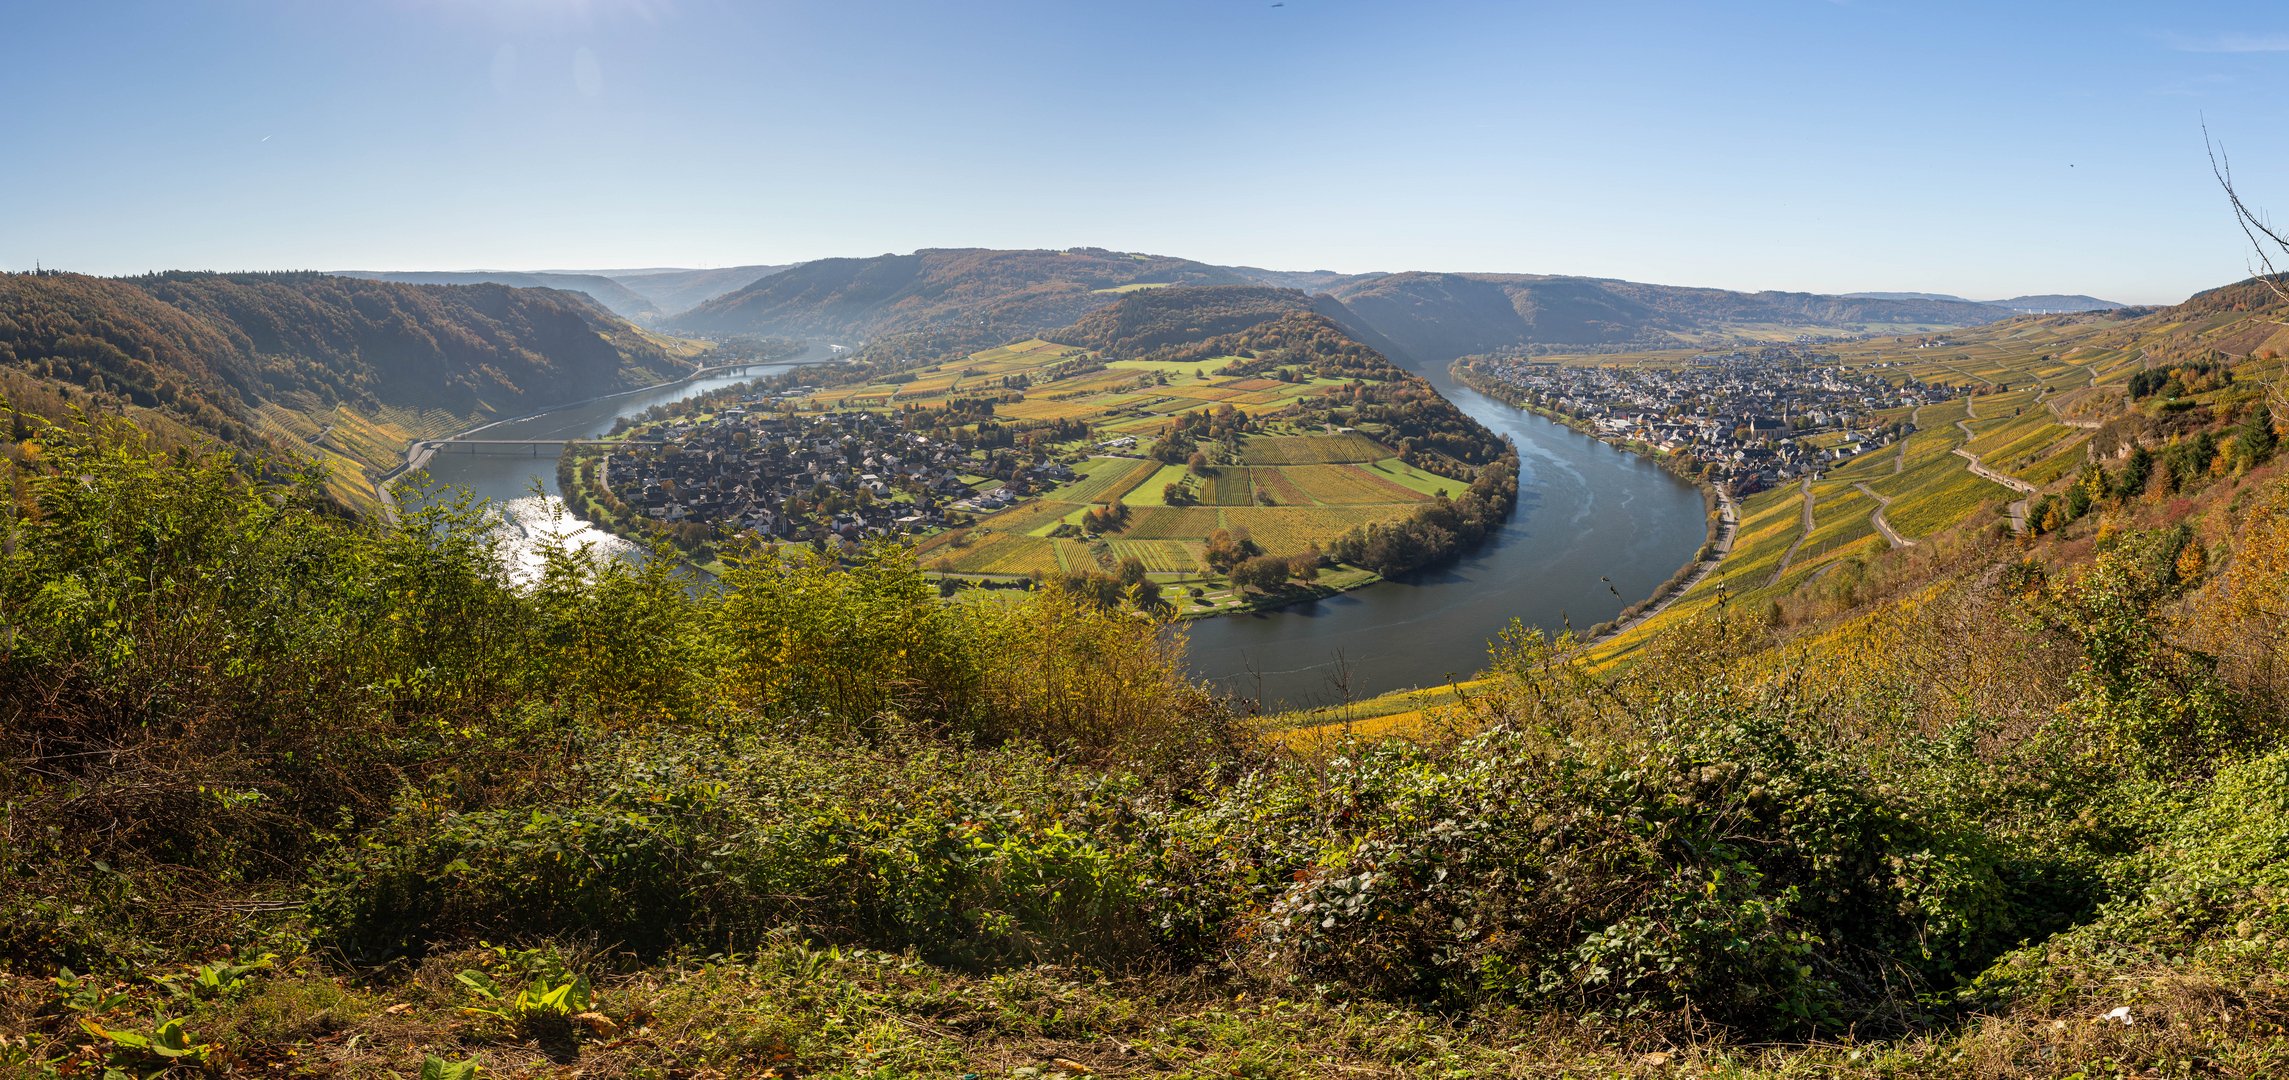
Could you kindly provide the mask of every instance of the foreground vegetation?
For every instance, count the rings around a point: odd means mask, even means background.
[[[876,548],[851,568],[757,552],[696,593],[664,567],[558,556],[530,587],[513,585],[474,506],[411,506],[400,529],[352,523],[326,508],[319,477],[259,482],[229,460],[155,449],[139,432],[105,423],[40,429],[6,479],[13,508],[0,535],[0,1061],[21,1074],[451,1075],[464,1062],[504,1075],[1532,1075],[1672,1070],[1730,1075],[2273,1075],[2288,1062],[2289,756],[2280,743],[2289,600],[2289,489],[2270,465],[2211,488],[2234,514],[2116,525],[2043,552],[1972,548],[1918,588],[1810,635],[1724,604],[1653,639],[1621,667],[1520,630],[1497,651],[1488,680],[1412,738],[1276,751],[1181,675],[1180,640],[1107,597],[1049,588],[1010,603],[942,604],[907,551]]]

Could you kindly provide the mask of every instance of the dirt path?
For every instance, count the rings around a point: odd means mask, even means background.
[[[1966,449],[1959,447],[1951,451],[1966,460],[1968,470],[1982,478],[2007,487],[2031,497],[2039,492],[2035,485],[1989,468],[1977,456]],[[2013,501],[2006,509],[2014,532],[2024,532],[2026,527],[2026,515],[2031,502],[2030,498]]]
[[[1855,487],[1879,504],[1871,513],[1871,522],[1878,532],[1883,535],[1893,549],[1916,546],[1916,541],[1903,538],[1892,528],[1885,516],[1885,512],[1893,500],[1875,491],[1863,482],[1855,482]]]
[[[1812,491],[1812,478],[1807,476],[1802,479],[1803,502],[1802,517],[1802,532],[1786,551],[1766,585],[1769,587],[1778,583],[1801,546],[1811,535],[1815,527],[1814,512],[1814,497]]]
[[[1709,576],[1731,552],[1736,538],[1740,516],[1738,506],[1729,495],[1720,492],[1720,519],[1710,556],[1697,564],[1692,574],[1675,588],[1632,618],[1618,622],[1595,640],[1602,640],[1631,629],[1666,610]]]

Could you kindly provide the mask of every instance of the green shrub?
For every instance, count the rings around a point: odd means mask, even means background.
[[[1269,906],[1264,950],[1306,982],[1415,999],[1536,1003],[1620,1018],[1691,1013],[1748,1030],[1801,1031],[1892,1020],[1907,988],[1943,985],[2017,940],[2002,857],[1978,838],[1928,827],[1908,805],[1882,796],[1856,768],[1785,735],[1777,704],[1682,697],[1647,719],[1644,737],[1608,744],[1562,742],[1502,729],[1442,752],[1389,743],[1362,748],[1355,763],[1340,761],[1314,816],[1344,824]]]
[[[915,947],[939,962],[973,967],[1036,960],[1118,963],[1170,938],[1156,931],[1146,878],[1153,854],[1134,840],[1133,782],[1059,767],[1030,749],[875,751],[816,740],[724,736],[629,741],[600,754],[573,784],[585,797],[561,804],[461,811],[447,798],[408,798],[393,818],[321,872],[311,910],[325,940],[360,958],[417,950],[436,940],[584,933],[651,955],[679,944],[743,947],[782,927],[883,948]]]

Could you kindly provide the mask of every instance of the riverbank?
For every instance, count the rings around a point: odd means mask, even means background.
[[[1480,376],[1468,366],[1467,357],[1451,362],[1448,373],[1459,383],[1489,397],[1645,459],[1670,473],[1711,491],[1715,488],[1685,463],[1691,459],[1662,452],[1656,447],[1638,440],[1613,438],[1579,417],[1525,401],[1512,389]]]
[[[1524,401],[1511,389],[1479,376],[1464,357],[1451,362],[1447,371],[1457,382],[1477,392],[1644,459],[1693,484],[1702,493],[1707,519],[1707,539],[1691,561],[1683,565],[1649,597],[1625,608],[1612,620],[1592,626],[1584,643],[1594,644],[1633,628],[1658,615],[1713,571],[1731,551],[1740,516],[1738,504],[1727,489],[1710,481],[1684,463],[1692,459],[1671,455],[1639,440],[1612,438],[1579,418]]]
[[[756,367],[793,368],[817,362],[812,355],[820,350],[819,343],[808,343],[803,349],[783,358],[764,357],[714,365],[700,364],[677,378],[548,406],[540,411],[516,417],[495,418],[440,437],[415,438],[407,442],[399,463],[369,481],[381,506],[384,523],[395,524],[399,508],[391,488],[398,480],[428,467],[439,444],[466,439],[507,425],[530,423],[554,415],[645,394],[654,394],[723,374]],[[829,358],[842,347],[826,343]],[[549,437],[535,441],[556,441]]]

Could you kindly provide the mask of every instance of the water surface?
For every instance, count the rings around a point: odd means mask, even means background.
[[[1268,708],[1322,705],[1467,677],[1486,665],[1489,645],[1512,619],[1553,631],[1568,625],[1583,631],[1648,596],[1694,555],[1706,538],[1704,505],[1697,488],[1637,456],[1459,385],[1439,366],[1422,372],[1465,412],[1515,443],[1520,455],[1519,506],[1503,528],[1467,557],[1441,568],[1272,612],[1189,622],[1190,662],[1197,675]]]

